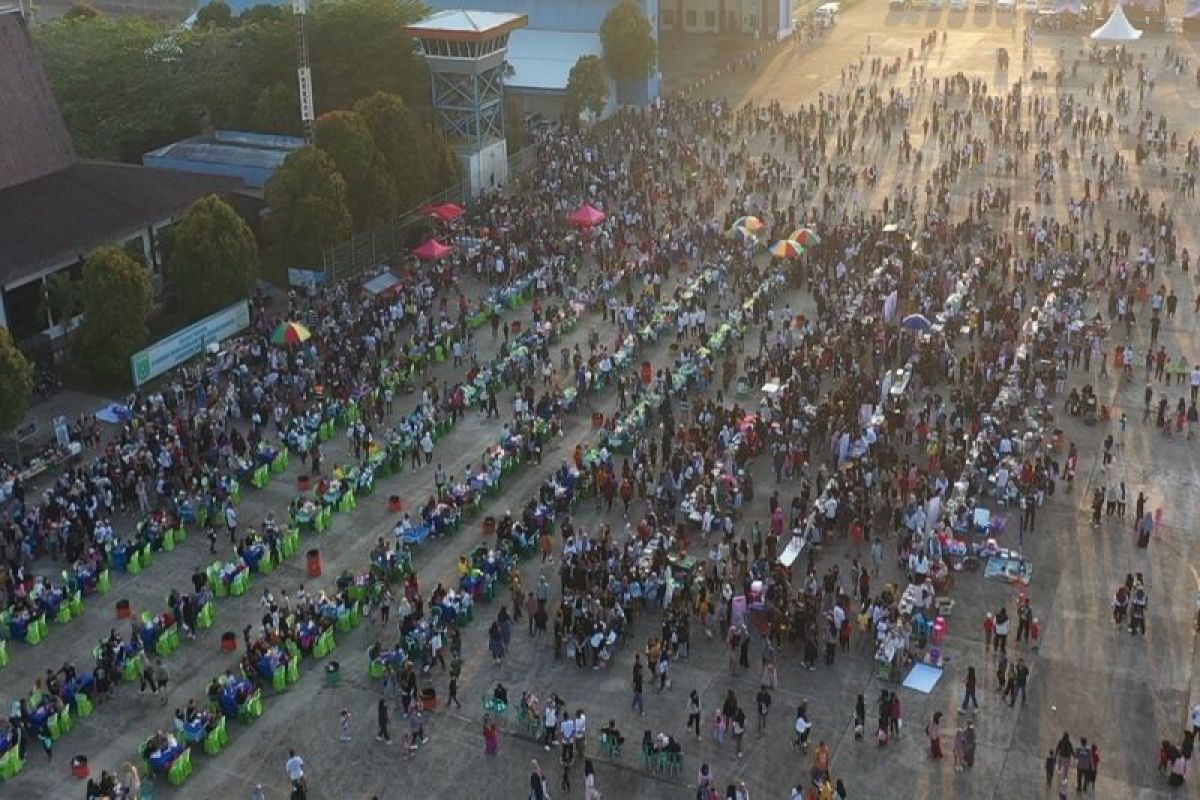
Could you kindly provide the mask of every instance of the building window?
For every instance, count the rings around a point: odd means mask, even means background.
[[[696,12],[693,10],[688,10],[686,13],[686,25],[691,28],[696,26]]]
[[[667,9],[661,10],[661,23],[666,26],[674,26],[674,14],[673,10]]]
[[[716,18],[716,13],[713,11],[706,11],[705,13],[704,24],[706,28],[713,29],[717,27]]]
[[[756,30],[758,27],[758,19],[756,15],[749,15],[749,28],[752,30]]]

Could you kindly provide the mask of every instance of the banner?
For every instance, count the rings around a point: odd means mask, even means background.
[[[132,377],[135,386],[139,386],[200,354],[208,344],[221,342],[250,326],[249,301],[243,300],[182,329],[131,356]]]

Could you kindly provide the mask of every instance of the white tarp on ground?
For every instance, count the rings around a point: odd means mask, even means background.
[[[1091,33],[1090,38],[1097,41],[1110,41],[1117,42],[1134,41],[1142,37],[1142,31],[1135,29],[1129,22],[1124,13],[1122,6],[1118,4],[1114,8],[1113,12],[1105,23]]]
[[[372,278],[363,285],[364,290],[373,295],[378,295],[390,289],[401,282],[391,271],[386,271]]]

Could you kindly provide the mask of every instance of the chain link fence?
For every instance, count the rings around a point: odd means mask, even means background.
[[[357,232],[349,239],[326,250],[323,255],[323,268],[327,284],[354,280],[376,269],[379,265],[389,263],[418,244],[429,224],[429,217],[421,209],[445,203],[457,203],[470,211],[474,203],[468,182],[465,178],[458,185],[429,197],[418,206],[365,230]],[[508,158],[510,185],[519,181],[521,177],[533,165],[537,147],[531,144]]]

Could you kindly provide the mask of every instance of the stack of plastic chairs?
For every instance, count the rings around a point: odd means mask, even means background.
[[[89,718],[94,712],[94,706],[88,695],[82,692],[78,692],[75,696],[74,700],[76,712],[80,718]]]
[[[268,465],[261,465],[254,470],[251,477],[251,482],[254,487],[261,490],[266,486],[269,481],[270,475],[270,471]]]
[[[164,533],[163,538],[162,549],[167,552],[173,552],[175,545],[174,530],[169,528]]]
[[[111,590],[111,579],[109,569],[107,568],[100,571],[97,581],[97,591],[102,594],[105,594]]]
[[[0,667],[7,666],[9,662],[9,656],[7,652],[7,640],[3,639],[0,639]]]
[[[142,568],[140,550],[134,549],[129,554],[126,566],[126,571],[130,574],[139,574]]]
[[[295,684],[299,679],[299,654],[298,653],[289,660],[286,670],[286,678],[289,685]]]
[[[250,576],[249,570],[245,570],[237,573],[230,585],[230,594],[234,596],[241,596],[245,594],[247,590]]]
[[[25,640],[27,644],[32,645],[40,644],[46,633],[47,624],[44,615],[31,620],[27,627]]]
[[[18,747],[13,747],[0,756],[0,780],[10,780],[20,773],[24,765],[24,760],[20,758]]]
[[[215,597],[225,597],[228,593],[228,589],[221,577],[221,570],[222,564],[219,562],[215,562],[207,568],[207,574],[209,586]]]
[[[82,590],[76,589],[71,595],[69,600],[72,618],[76,618],[82,615],[84,607],[83,605]]]
[[[190,776],[192,772],[191,755],[191,749],[187,748],[173,761],[168,769],[168,780],[171,785],[176,786],[182,785]]]
[[[286,470],[289,464],[289,456],[287,448],[283,447],[270,464],[270,470],[272,474],[279,474]]]
[[[199,610],[197,614],[197,627],[201,629],[209,629],[213,624],[215,609],[211,601],[207,601]]]

